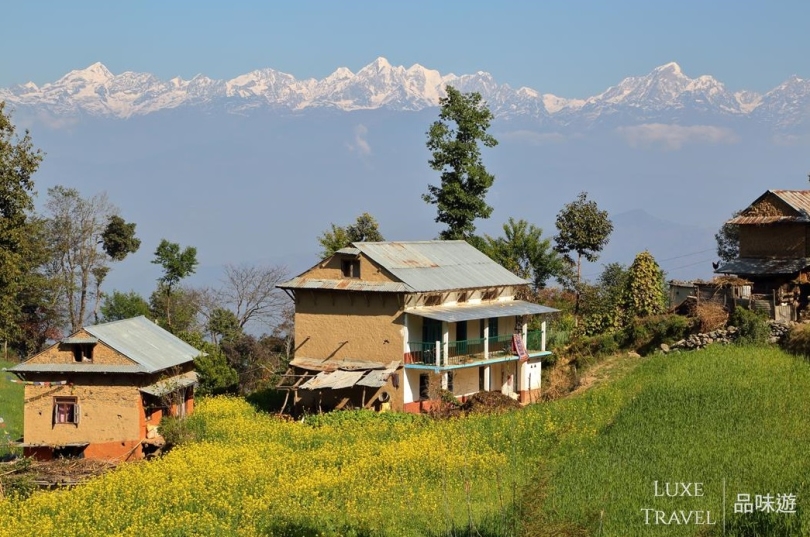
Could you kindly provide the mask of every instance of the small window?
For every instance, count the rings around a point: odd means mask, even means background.
[[[500,293],[497,289],[493,289],[491,290],[487,290],[482,293],[482,300],[488,301],[489,300],[494,300],[498,297]]]
[[[454,392],[454,372],[452,371],[448,371],[447,374],[447,390],[450,392]]]
[[[466,292],[462,292],[458,294],[457,302],[459,303],[463,303],[467,302],[468,298],[468,293]]]
[[[94,345],[90,344],[74,344],[73,347],[74,360],[77,362],[92,362],[93,358],[93,349]]]
[[[54,411],[53,420],[54,424],[78,424],[80,412],[78,403],[76,397],[54,397]]]
[[[420,400],[429,400],[429,387],[430,385],[429,374],[425,373],[421,373],[419,377],[419,392]]]
[[[342,272],[343,277],[350,278],[360,278],[360,260],[342,260],[341,264]]]
[[[486,389],[486,367],[479,367],[479,391],[485,391]]]
[[[441,304],[442,302],[442,296],[438,294],[434,295],[430,295],[425,298],[425,306],[436,306]]]

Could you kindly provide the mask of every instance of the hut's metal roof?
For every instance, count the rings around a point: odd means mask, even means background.
[[[352,245],[368,257],[391,273],[408,287],[411,292],[424,292],[505,286],[521,286],[527,284],[526,280],[518,277],[463,240],[449,241],[375,242],[357,242]]]
[[[800,222],[805,223],[810,222],[810,190],[768,190],[749,205],[749,208],[754,206],[765,198],[771,196],[775,196],[795,211],[796,215],[745,215],[746,210],[740,215],[731,219],[726,223],[738,225],[753,225],[783,223]]]
[[[545,314],[558,312],[559,310],[545,306],[518,300],[511,300],[507,301],[500,301],[450,306],[419,307],[406,309],[406,313],[437,320],[449,322],[469,321],[470,320],[518,315]]]
[[[748,258],[738,258],[720,266],[714,271],[717,273],[743,275],[749,276],[758,275],[787,275],[797,273],[810,265],[810,259],[806,258],[790,259],[770,259]]]
[[[299,276],[280,284],[276,287],[287,289],[335,289],[351,291],[370,291],[379,292],[400,293],[410,291],[405,284],[397,282],[384,282],[364,281],[356,279],[313,279]]]
[[[148,371],[140,365],[136,364],[129,365],[109,364],[101,364],[80,362],[72,363],[35,363],[23,362],[7,369],[7,371],[15,373],[105,373],[109,374],[122,373],[147,373]]]
[[[159,397],[185,387],[192,386],[198,384],[198,378],[197,373],[192,371],[183,374],[176,377],[166,379],[145,387],[140,388],[140,391],[149,394]]]
[[[106,344],[137,363],[147,372],[152,373],[189,362],[201,354],[200,351],[178,338],[143,316],[85,327],[86,331]]]
[[[61,343],[66,344],[95,344],[98,342],[97,338],[77,337],[69,337],[61,340]]]
[[[313,390],[329,388],[334,389],[340,389],[352,387],[366,374],[366,371],[351,371],[335,370],[337,371],[327,372],[325,371],[318,374],[313,378],[300,385],[300,389]]]

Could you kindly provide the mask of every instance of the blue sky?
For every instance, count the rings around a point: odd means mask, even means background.
[[[575,99],[596,94],[629,75],[642,75],[668,61],[677,61],[689,77],[712,74],[732,90],[768,91],[793,74],[810,78],[810,31],[810,2],[714,1],[550,1],[531,3],[508,1],[350,1],[242,2],[166,1],[118,2],[87,0],[76,2],[29,0],[3,5],[4,53],[0,59],[0,87],[32,81],[40,85],[99,60],[116,74],[127,70],[151,72],[163,79],[202,73],[213,78],[230,78],[257,68],[269,67],[301,77],[323,78],[341,65],[355,71],[382,55],[395,65],[421,64],[444,73],[491,72],[497,81]]]

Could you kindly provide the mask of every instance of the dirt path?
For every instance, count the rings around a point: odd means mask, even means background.
[[[622,354],[609,357],[594,365],[586,369],[584,373],[579,377],[579,385],[568,395],[570,396],[579,394],[604,382],[626,374],[640,363],[641,358],[637,356],[629,356],[626,354]]]

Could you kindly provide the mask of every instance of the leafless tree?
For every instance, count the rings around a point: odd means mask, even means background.
[[[281,265],[269,266],[263,266],[244,264],[237,265],[229,264],[225,266],[225,273],[219,293],[219,303],[221,307],[229,307],[236,316],[240,327],[244,328],[249,323],[269,327],[276,325],[282,320],[282,311],[289,302],[289,297],[275,286],[288,278],[286,266]]]

